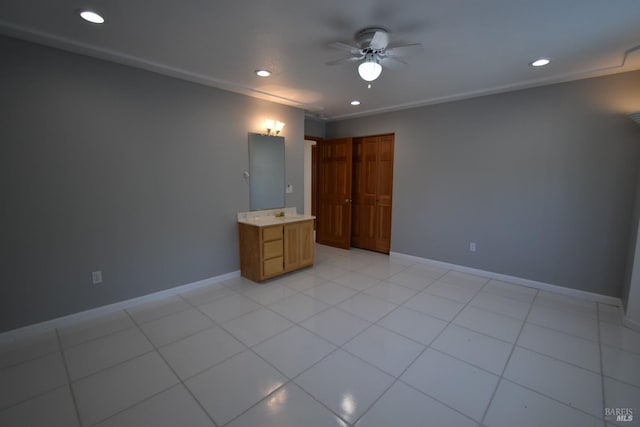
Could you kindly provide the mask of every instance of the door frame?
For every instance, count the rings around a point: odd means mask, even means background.
[[[305,145],[304,183],[304,189],[305,195],[309,194],[310,204],[310,208],[307,213],[308,203],[307,195],[305,196],[304,209],[304,213],[317,216],[317,173],[318,169],[317,160],[317,144],[323,140],[323,138],[308,135],[304,135]],[[317,230],[317,219],[313,220],[314,230]]]

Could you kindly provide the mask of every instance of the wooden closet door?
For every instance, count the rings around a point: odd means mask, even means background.
[[[352,221],[352,246],[376,251],[376,240],[377,228],[376,223],[377,175],[378,162],[377,149],[378,142],[377,137],[355,138],[353,144],[353,198]]]
[[[342,139],[319,141],[318,146],[318,193],[317,242],[319,243],[346,249],[351,246],[351,234],[352,160],[352,138],[344,138]]]
[[[392,202],[393,182],[394,144],[394,135],[379,136],[377,158],[378,158],[377,169],[377,187],[376,210],[376,235],[375,239],[376,251],[387,253],[390,251]]]
[[[386,253],[390,252],[393,168],[394,135],[381,135],[354,139],[353,158],[353,209],[352,232],[352,246]]]

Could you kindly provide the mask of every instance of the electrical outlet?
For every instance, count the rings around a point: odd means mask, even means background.
[[[102,283],[103,280],[102,275],[102,271],[95,271],[93,272],[92,273],[92,283],[94,284],[98,284]]]
[[[474,242],[470,242],[469,245],[469,251],[474,252],[476,251],[476,243]]]

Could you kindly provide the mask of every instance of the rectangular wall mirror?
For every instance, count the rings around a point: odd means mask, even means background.
[[[285,206],[285,144],[284,137],[249,133],[249,157],[250,209],[255,210],[281,208]]]

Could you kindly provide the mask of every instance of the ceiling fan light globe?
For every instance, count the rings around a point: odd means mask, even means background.
[[[372,61],[366,61],[361,63],[358,68],[358,72],[361,78],[366,81],[374,81],[379,77],[382,72],[382,67],[379,63]]]

